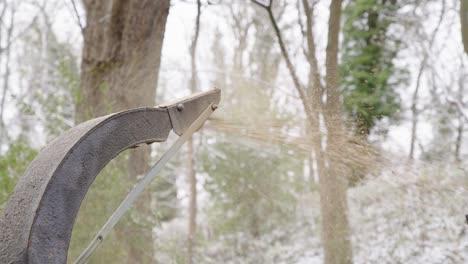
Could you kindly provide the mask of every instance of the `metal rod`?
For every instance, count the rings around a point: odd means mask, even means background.
[[[164,166],[177,152],[180,148],[204,123],[215,109],[214,105],[210,104],[166,152],[161,157],[151,169],[136,185],[130,192],[118,208],[108,220],[97,234],[95,237],[74,263],[75,264],[85,264],[96,248],[105,238],[125,213],[131,207],[138,197],[144,190],[144,189],[157,175]]]

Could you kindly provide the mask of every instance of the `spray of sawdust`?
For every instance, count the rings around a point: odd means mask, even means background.
[[[230,135],[241,137],[261,146],[266,146],[281,145],[302,153],[306,155],[310,154],[313,148],[313,137],[322,137],[323,131],[308,131],[306,135],[297,135],[289,133],[283,129],[286,125],[284,120],[265,120],[260,123],[255,123],[255,127],[233,120],[227,120],[214,117],[205,125],[206,128]],[[385,162],[385,158],[380,153],[379,148],[368,143],[359,138],[348,133],[340,135],[343,138],[337,139],[344,143],[340,148],[334,151],[327,151],[327,157],[333,162],[337,161],[346,166],[343,168],[364,169],[367,171],[370,169],[375,170],[381,167]]]
[[[457,196],[462,194],[467,195],[464,204],[468,207],[468,179],[462,177],[468,175],[468,169],[465,163],[454,163],[437,161],[408,160],[406,156],[399,153],[388,153],[375,144],[371,144],[349,133],[340,135],[344,138],[338,140],[345,143],[336,150],[330,149],[327,157],[342,164],[346,174],[352,170],[364,172],[365,176],[363,181],[359,183],[356,189],[351,191],[351,199],[357,201],[380,201],[385,198],[379,196],[379,190],[391,190],[403,197],[410,191],[416,191],[430,196],[435,195],[446,196],[447,192]],[[253,126],[236,120],[228,120],[213,116],[204,127],[235,137],[241,138],[240,142],[261,151],[267,147],[281,145],[309,156],[313,148],[313,137],[321,137],[322,131],[308,131],[307,135],[298,135],[289,133],[283,129],[287,121],[267,119]],[[420,200],[414,203],[424,206],[424,201]],[[395,201],[388,200],[385,206]]]

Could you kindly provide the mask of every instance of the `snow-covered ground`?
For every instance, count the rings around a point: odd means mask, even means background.
[[[416,165],[391,165],[391,169],[383,169],[379,175],[367,179],[358,186],[349,190],[349,214],[352,230],[354,263],[419,263],[423,264],[450,263],[468,263],[468,226],[465,222],[465,214],[468,214],[468,173],[463,165],[431,164],[420,163]],[[320,220],[318,194],[312,193],[302,199],[298,208],[297,220],[281,226],[269,233],[255,238],[241,232],[199,242],[197,249],[196,263],[223,263],[227,264],[248,263],[289,263],[306,264],[323,263],[323,254],[320,241]],[[158,258],[165,263],[177,263],[178,257],[183,259],[184,253],[179,250],[184,247],[186,224],[185,218],[179,218],[157,232],[157,246]],[[208,223],[201,221],[200,230],[209,229]]]

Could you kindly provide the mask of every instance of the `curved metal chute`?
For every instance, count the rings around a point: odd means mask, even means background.
[[[218,103],[220,99],[220,90],[213,90],[169,105],[152,108],[142,108],[125,111],[94,119],[81,124],[69,130],[46,146],[38,156],[30,165],[18,183],[4,211],[4,215],[0,221],[0,263],[66,263],[68,248],[74,222],[81,204],[91,184],[102,169],[115,157],[122,151],[140,144],[165,141],[174,124],[177,124],[177,134],[181,135],[190,124],[195,121],[204,109]]]

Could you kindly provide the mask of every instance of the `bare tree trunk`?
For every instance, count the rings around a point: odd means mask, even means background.
[[[409,158],[411,161],[414,157],[415,141],[416,143],[417,134],[416,136],[418,121],[418,114],[417,105],[419,96],[419,92],[421,79],[425,66],[427,60],[427,56],[426,55],[421,63],[418,74],[416,83],[416,87],[413,93],[412,100],[411,110],[412,116],[412,123],[411,132],[410,147]]]
[[[118,111],[132,107],[151,106],[155,105],[155,98],[165,26],[169,8],[169,0],[157,1],[145,0],[141,1],[135,0],[116,0],[108,1],[84,0],[87,16],[87,25],[84,31],[84,43],[81,76],[81,97],[78,103],[79,120],[83,120],[112,111]]]
[[[330,14],[328,28],[328,42],[326,50],[326,93],[327,99],[325,109],[325,122],[327,129],[327,155],[328,167],[325,174],[320,178],[321,206],[321,211],[323,227],[322,236],[322,241],[324,245],[325,263],[330,264],[339,264],[352,263],[352,247],[350,237],[350,229],[348,219],[347,190],[347,173],[349,173],[339,160],[334,159],[334,153],[339,153],[346,144],[345,134],[343,129],[339,85],[338,52],[339,39],[342,5],[342,0],[332,0],[330,6]]]
[[[303,0],[302,2],[306,18],[306,28],[307,44],[308,50],[306,55],[310,66],[309,73],[309,77],[307,91],[307,103],[311,105],[311,113],[309,117],[310,129],[309,133],[312,133],[312,139],[314,148],[315,158],[317,166],[317,174],[321,177],[325,171],[325,158],[322,143],[322,136],[320,132],[320,115],[323,114],[323,109],[324,105],[322,99],[324,93],[324,89],[319,72],[317,59],[316,56],[316,48],[315,39],[313,33],[313,9],[309,4],[308,0]]]
[[[459,112],[458,121],[457,134],[456,138],[455,147],[454,158],[456,162],[460,162],[461,160],[460,154],[462,143],[464,127],[465,120],[460,110]],[[459,77],[457,98],[461,101],[463,101],[465,86],[465,80],[466,80],[464,72],[464,65],[462,65],[462,72],[460,77]]]
[[[468,55],[468,0],[460,0],[460,5],[461,3],[460,10],[461,28],[462,40],[464,48],[465,53]]]
[[[0,103],[0,148],[1,148],[5,134],[4,112],[5,108],[6,98],[7,92],[9,88],[10,76],[10,68],[11,50],[9,44],[12,40],[12,35],[14,27],[15,11],[16,10],[12,10],[11,14],[8,28],[6,34],[6,42],[8,46],[5,51],[6,52],[5,57],[5,70],[3,82],[3,88],[2,95]],[[3,18],[7,6],[5,2],[5,5],[1,13],[0,18]]]
[[[417,104],[418,104],[420,85],[422,76],[429,58],[429,52],[433,45],[436,36],[439,30],[445,13],[446,7],[446,0],[442,0],[442,7],[441,12],[438,19],[438,23],[436,27],[432,33],[429,40],[428,50],[425,50],[423,58],[419,68],[418,74],[417,76],[416,87],[413,93],[412,100],[411,110],[412,114],[412,125],[411,132],[410,145],[409,160],[414,159],[414,153],[417,136],[418,115]]]
[[[193,137],[191,137],[188,142],[188,167],[189,189],[189,217],[188,228],[187,251],[187,259],[186,263],[193,264],[194,249],[197,221],[197,191],[196,187],[197,183],[195,166],[194,155],[193,141]],[[191,79],[190,88],[192,93],[197,92],[197,74],[196,53],[199,35],[200,28],[201,6],[201,1],[197,0],[197,13],[195,25],[195,32],[190,49],[191,61]]]
[[[464,126],[464,122],[463,117],[460,117],[459,120],[459,124],[457,128],[457,135],[455,144],[455,148],[454,157],[456,162],[461,162],[460,153],[462,142]]]
[[[312,11],[307,0],[303,0],[303,5],[306,13],[307,25],[308,60],[310,67],[308,90],[303,89],[282,38],[281,33],[272,12],[272,0],[268,6],[256,0],[251,1],[266,9],[277,38],[281,51],[295,88],[298,92],[311,127],[317,134],[312,136],[314,143],[314,150],[318,167],[320,187],[322,227],[322,241],[324,249],[325,259],[324,264],[341,264],[352,263],[352,251],[347,213],[348,209],[347,202],[347,179],[345,170],[338,161],[334,160],[332,153],[337,153],[345,142],[345,138],[342,127],[340,94],[339,89],[338,52],[341,12],[342,0],[332,0],[330,7],[330,13],[328,39],[328,45],[326,51],[326,80],[327,102],[326,106],[323,105],[322,97],[324,89],[321,83],[315,51],[315,46],[312,29]],[[321,113],[325,113],[325,118],[327,130],[327,148],[324,152],[321,143],[321,138],[319,118]],[[324,165],[328,160],[328,167]]]
[[[84,5],[86,12],[86,27],[84,31],[84,45],[82,58],[80,84],[80,93],[77,104],[77,120],[81,121],[94,117],[130,108],[155,105],[155,99],[163,40],[170,1],[166,0],[155,1],[149,0],[112,0],[108,1],[84,0]],[[153,254],[152,231],[151,226],[136,227],[131,233],[142,241],[138,247],[130,245],[128,252],[128,263],[152,263]],[[133,179],[145,173],[148,168],[149,147],[144,146],[130,151],[128,174]],[[144,214],[150,212],[150,199],[149,194],[145,194],[136,206],[138,210]]]

